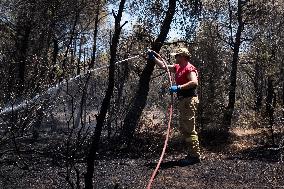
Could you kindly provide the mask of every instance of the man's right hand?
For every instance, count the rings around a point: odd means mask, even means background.
[[[154,60],[155,58],[154,52],[152,50],[148,50],[147,55],[148,53],[148,59],[150,60]]]
[[[181,87],[178,85],[174,85],[169,88],[170,93],[176,93],[181,90]]]

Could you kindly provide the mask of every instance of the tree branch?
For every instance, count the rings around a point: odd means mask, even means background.
[[[129,21],[125,21],[125,22],[120,28],[122,29],[128,22]]]

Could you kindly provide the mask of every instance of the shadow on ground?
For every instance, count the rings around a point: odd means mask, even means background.
[[[197,164],[195,163],[188,163],[183,161],[183,159],[180,159],[176,160],[166,161],[161,163],[159,168],[163,170],[163,169],[167,169],[177,167],[185,167],[187,166]],[[153,162],[145,164],[145,166],[153,169],[156,168],[157,164],[158,163],[154,163]]]
[[[256,146],[258,147],[254,147],[243,150],[239,152],[238,153],[228,157],[227,159],[232,159],[249,160],[256,160],[265,162],[269,163],[278,162],[280,161],[280,150],[278,147],[266,146]]]

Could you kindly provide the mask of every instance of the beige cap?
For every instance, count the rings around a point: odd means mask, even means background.
[[[179,55],[183,55],[189,57],[191,56],[191,55],[188,50],[187,48],[182,47],[177,49],[172,53],[170,54],[173,56]]]

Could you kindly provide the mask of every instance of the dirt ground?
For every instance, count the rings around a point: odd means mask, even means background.
[[[284,168],[283,164],[275,163],[271,163],[255,160],[244,160],[236,158],[229,158],[219,159],[206,157],[200,164],[182,167],[174,166],[163,167],[164,163],[172,162],[174,158],[169,155],[166,159],[154,181],[152,188],[217,188],[284,188],[284,181],[283,174]],[[98,162],[97,169],[95,176],[95,188],[115,188],[116,185],[119,188],[146,188],[148,182],[154,167],[149,166],[149,161],[144,159],[125,159],[123,160],[116,160],[102,161]]]
[[[235,134],[235,140],[230,144],[210,147],[206,146],[202,148],[202,162],[198,164],[185,166],[178,163],[186,154],[183,142],[178,137],[174,137],[170,140],[164,160],[152,185],[152,188],[169,188],[186,189],[191,188],[195,189],[206,188],[230,188],[234,189],[239,188],[284,188],[284,162],[280,163],[280,155],[278,150],[269,146],[256,145],[254,136],[260,136],[259,130],[249,130],[237,129],[233,131]],[[141,150],[138,150],[127,158],[121,158],[118,153],[118,158],[103,158],[97,161],[95,177],[95,184],[96,188],[146,188],[160,155],[162,148],[163,136],[157,137],[156,135],[156,140],[151,141],[156,144],[156,147],[149,147],[147,152],[140,152],[147,149],[143,144],[138,141],[136,147]]]
[[[178,134],[171,137],[163,162],[153,183],[152,188],[194,189],[207,188],[211,189],[228,188],[253,188],[257,189],[262,188],[284,188],[284,163],[280,161],[280,154],[279,149],[265,145],[261,145],[256,136],[260,136],[259,130],[249,130],[235,129],[235,138],[233,142],[225,145],[213,144],[202,144],[202,162],[198,164],[186,166],[178,164],[178,160],[183,158],[186,154],[184,144]],[[103,146],[99,152],[98,157],[95,163],[94,188],[101,189],[127,188],[132,189],[146,188],[152,173],[160,156],[162,150],[164,139],[164,132],[158,133],[142,133],[138,134],[131,148],[109,148],[110,144]],[[36,189],[43,188],[47,189],[52,188],[71,188],[66,179],[66,168],[64,168],[64,162],[57,162],[56,157],[50,156],[48,149],[55,149],[55,146],[46,146],[44,150],[33,155],[34,151],[30,150],[29,159],[26,166],[20,161],[16,161],[15,157],[8,157],[2,154],[0,163],[1,167],[0,174],[0,188],[7,189],[23,188]],[[79,172],[78,176],[81,180],[81,188],[83,182],[85,165],[83,160],[76,164],[76,168]],[[47,141],[42,140],[41,144],[47,143]],[[28,168],[32,164],[33,169]]]

